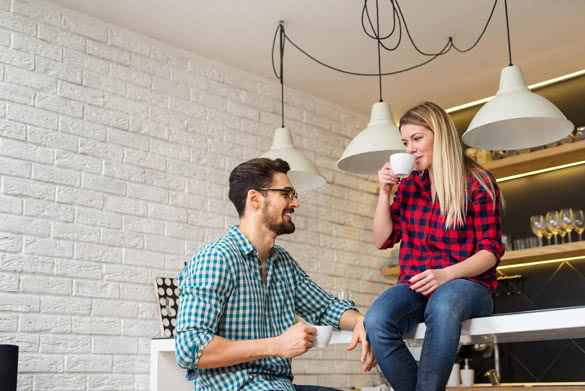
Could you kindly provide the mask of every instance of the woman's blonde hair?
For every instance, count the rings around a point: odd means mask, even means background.
[[[486,181],[487,175],[481,175],[487,171],[482,166],[463,154],[462,146],[455,125],[447,113],[439,106],[431,102],[425,102],[405,112],[400,121],[400,128],[408,124],[422,126],[433,132],[434,138],[432,169],[432,177],[440,207],[441,215],[445,216],[445,229],[451,229],[465,225],[468,204],[467,181],[468,174],[473,175],[487,192],[495,204],[495,192],[492,181]]]

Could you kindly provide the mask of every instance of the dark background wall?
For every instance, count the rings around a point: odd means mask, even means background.
[[[506,275],[517,274],[523,276],[518,279],[500,282],[495,298],[495,313],[501,313],[585,305],[585,259],[571,262],[566,262],[525,267],[505,270]],[[529,224],[530,216],[569,207],[585,210],[585,165],[504,182],[499,184],[506,201],[506,210],[502,219],[503,233],[513,237],[528,237],[532,235]],[[585,381],[585,339],[563,340],[499,344],[502,382],[538,382]],[[551,100],[577,126],[585,126],[585,76],[544,88],[536,91]],[[485,371],[494,367],[493,355],[486,354],[490,351],[477,352],[471,347],[464,347],[459,353],[460,358],[471,356],[477,382],[488,382]],[[479,107],[450,114],[462,135]]]

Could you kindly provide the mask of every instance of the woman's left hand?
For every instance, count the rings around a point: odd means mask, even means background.
[[[430,269],[413,276],[409,281],[411,284],[410,289],[416,292],[426,296],[430,295],[434,291],[442,285],[450,280],[448,273],[445,269]]]

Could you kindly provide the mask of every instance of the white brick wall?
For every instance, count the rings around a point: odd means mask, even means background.
[[[78,13],[37,0],[0,0],[0,342],[18,344],[21,348],[19,367],[19,390],[148,390],[149,339],[159,335],[158,314],[153,297],[152,278],[158,275],[176,276],[182,265],[201,245],[222,235],[238,218],[226,195],[229,171],[243,160],[261,155],[270,146],[274,128],[279,125],[280,93],[277,81],[262,79]],[[329,183],[317,191],[302,195],[295,234],[280,241],[325,289],[350,288],[362,312],[386,286],[377,269],[384,254],[374,250],[370,231],[376,188],[376,181],[339,172],[334,164],[351,138],[366,122],[368,118],[287,88],[285,111],[297,146],[305,151],[319,166]],[[342,346],[311,352],[293,362],[298,382],[346,388],[379,383],[377,374],[362,374],[357,352],[346,352]]]

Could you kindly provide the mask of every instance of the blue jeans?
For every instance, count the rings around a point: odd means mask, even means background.
[[[462,321],[470,318],[489,315],[493,310],[493,303],[489,289],[481,284],[463,279],[456,279],[446,283],[433,292],[429,299],[422,295],[413,291],[405,284],[398,284],[386,290],[375,300],[365,317],[364,325],[375,356],[384,375],[396,391],[444,391],[455,359],[460,337]],[[415,360],[402,339],[403,335],[423,320],[427,326],[419,364]]]
[[[333,388],[319,386],[309,385],[294,385],[296,391],[342,391],[337,389]]]

